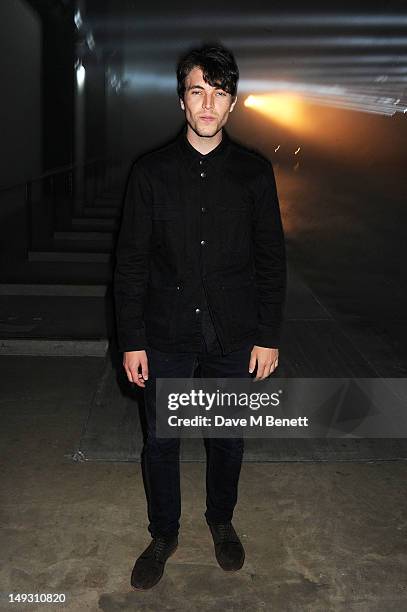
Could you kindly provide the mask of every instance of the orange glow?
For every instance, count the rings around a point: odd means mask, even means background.
[[[249,95],[244,102],[244,105],[255,110],[286,127],[303,132],[307,130],[307,123],[304,117],[304,103],[300,97],[292,94],[284,93]]]

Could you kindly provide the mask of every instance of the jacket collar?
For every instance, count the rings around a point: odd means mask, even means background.
[[[206,154],[202,154],[192,146],[186,136],[187,130],[187,125],[185,125],[177,138],[180,149],[188,168],[196,167],[197,164],[202,160],[216,168],[218,170],[230,151],[230,139],[224,128],[222,128],[222,140],[213,150]]]

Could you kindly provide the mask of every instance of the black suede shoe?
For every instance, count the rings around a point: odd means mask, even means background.
[[[245,552],[242,544],[231,522],[220,524],[208,523],[213,538],[216,558],[221,568],[226,571],[237,571],[243,566],[245,557]]]
[[[178,536],[170,538],[162,537],[155,537],[149,545],[136,561],[131,576],[131,586],[136,590],[145,590],[150,588],[157,584],[161,578],[163,574],[166,561],[175,551],[178,545]]]

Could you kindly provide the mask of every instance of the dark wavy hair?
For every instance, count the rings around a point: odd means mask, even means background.
[[[235,98],[237,91],[237,84],[239,77],[239,71],[233,53],[222,45],[217,43],[207,43],[199,48],[195,48],[191,49],[184,55],[179,60],[176,71],[177,77],[177,92],[179,97],[183,99],[185,91],[185,79],[194,67],[198,67],[202,69],[204,81],[213,87],[220,87]]]

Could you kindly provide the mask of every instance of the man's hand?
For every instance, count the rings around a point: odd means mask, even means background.
[[[132,351],[124,352],[123,357],[123,364],[129,381],[134,383],[143,388],[146,386],[144,381],[148,379],[148,358],[145,350],[138,350],[136,351]],[[141,369],[141,372],[138,370]]]
[[[278,366],[279,348],[268,348],[257,346],[255,345],[252,350],[249,366],[249,371],[251,374],[254,370],[257,362],[257,374],[253,381],[264,379],[270,375]]]

